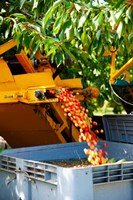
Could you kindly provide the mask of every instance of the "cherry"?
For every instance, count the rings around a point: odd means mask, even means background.
[[[98,139],[97,140],[97,136],[96,136],[99,132],[96,128],[98,124],[96,121],[92,121],[92,118],[88,117],[88,109],[86,109],[81,105],[79,100],[73,95],[73,91],[63,88],[60,87],[58,90],[51,90],[51,93],[55,95],[58,99],[61,104],[61,109],[63,109],[64,113],[64,115],[70,119],[75,126],[76,127],[79,129],[79,142],[81,142],[86,141],[89,147],[89,149],[84,149],[85,154],[88,156],[88,160],[91,164],[96,165],[105,163],[108,161],[107,154],[108,153],[101,149],[97,150],[99,149],[96,148]],[[105,143],[104,146],[105,147],[106,147]],[[102,131],[101,129],[100,133]]]

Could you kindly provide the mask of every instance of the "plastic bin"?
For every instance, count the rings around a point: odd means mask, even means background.
[[[4,155],[0,155],[0,200],[56,200],[101,200],[119,200],[117,199],[125,200],[133,200],[133,161],[129,161],[133,159],[133,149],[131,144],[108,142],[108,147],[106,147],[110,158],[114,157],[118,160],[124,158],[128,160],[127,162],[120,162],[116,163],[97,166],[91,166],[80,168],[73,168],[61,167],[54,165],[46,163],[46,161],[69,159],[82,159],[86,157],[83,152],[83,148],[87,147],[85,143],[72,143],[34,147],[24,148],[20,149],[8,150],[3,152]],[[103,148],[103,142],[99,142],[99,148]]]
[[[106,140],[109,141],[119,142],[128,143],[132,144],[133,142],[133,115],[129,114],[125,114],[119,115],[114,114],[112,115],[104,115],[103,118],[103,123],[105,134]]]

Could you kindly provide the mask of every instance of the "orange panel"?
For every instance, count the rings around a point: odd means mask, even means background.
[[[10,145],[10,146],[15,148],[22,147],[30,146],[43,145],[49,144],[60,143],[59,139],[54,131],[50,126],[48,122],[44,117],[45,116],[40,116],[39,113],[35,113],[34,110],[34,106],[23,104],[6,104],[0,106],[0,134]]]
[[[18,60],[21,64],[27,73],[35,72],[34,68],[33,68],[31,60],[27,57],[23,50],[21,50],[20,54],[16,54],[16,56]]]

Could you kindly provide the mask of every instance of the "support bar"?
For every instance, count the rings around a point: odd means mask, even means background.
[[[122,65],[124,66],[120,68],[119,71],[118,71],[113,75],[111,76],[110,81],[112,84],[114,83],[115,79],[119,76],[124,72],[130,68],[133,64],[133,57],[124,65]]]
[[[4,53],[12,48],[16,46],[16,42],[13,40],[11,40],[1,45],[0,46],[0,55]]]

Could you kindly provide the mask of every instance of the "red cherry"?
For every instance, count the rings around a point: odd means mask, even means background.
[[[91,123],[95,126],[97,126],[98,125],[96,121],[94,121]]]
[[[94,130],[95,135],[96,134],[99,134],[99,130]]]
[[[108,144],[106,143],[103,144],[104,147],[108,147]]]

